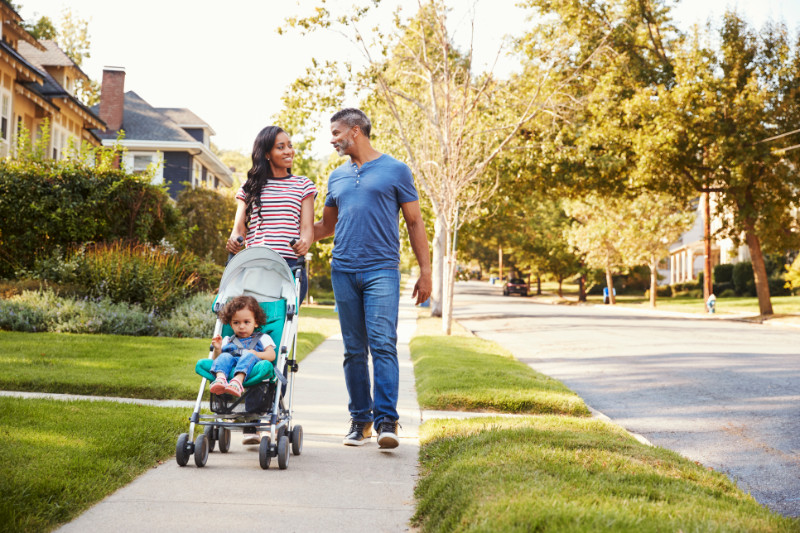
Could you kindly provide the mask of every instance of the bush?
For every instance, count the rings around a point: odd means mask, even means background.
[[[72,257],[81,263],[76,273],[76,281],[87,287],[90,296],[108,298],[114,302],[124,302],[141,305],[145,309],[163,313],[173,308],[181,301],[196,291],[195,287],[198,283],[198,274],[193,270],[194,257],[189,254],[176,254],[157,248],[144,245],[124,245],[119,242],[109,245],[99,245],[88,248],[84,251],[78,250]]]
[[[736,290],[730,289],[726,289],[722,291],[719,295],[720,298],[727,298],[736,297],[737,295],[735,291]]]
[[[140,307],[114,303],[106,299],[96,301],[59,297],[50,289],[43,291],[26,291],[7,300],[0,300],[0,329],[29,332],[98,333],[129,335],[152,335],[154,330],[154,316],[143,311]]]
[[[169,315],[160,318],[138,306],[112,302],[109,298],[89,299],[79,299],[59,296],[49,288],[41,291],[25,291],[6,300],[0,300],[0,329],[13,331],[32,332],[95,333],[141,336],[156,336],[206,338],[211,337],[216,317],[211,311],[212,295],[207,293],[194,295],[181,304]]]
[[[735,264],[733,270],[732,279],[736,293],[741,296],[755,296],[756,293],[752,263],[748,261],[746,262],[740,262]]]
[[[157,322],[154,334],[155,336],[198,338],[210,338],[213,332],[216,317],[211,310],[214,296],[208,293],[200,293],[189,298],[176,307],[169,316]]]
[[[225,248],[225,244],[230,234],[236,211],[236,204],[231,194],[222,194],[211,189],[186,187],[178,194],[177,206],[181,213],[186,226],[188,238],[185,248],[200,257],[223,266],[227,260],[228,253]]]
[[[715,295],[719,295],[726,291],[730,291],[735,294],[734,286],[732,282],[722,282],[720,283],[715,283],[713,286],[713,291]]]
[[[51,256],[56,246],[65,249],[80,243],[124,238],[156,243],[162,240],[180,222],[178,211],[172,204],[165,189],[150,183],[151,174],[129,175],[123,171],[104,165],[92,167],[70,160],[55,161],[23,159],[0,161],[0,238],[0,277],[7,277],[17,270],[31,268],[36,259]]]
[[[672,287],[668,285],[662,286],[657,286],[657,298],[669,298],[673,296]],[[649,299],[650,295],[650,290],[648,289],[645,293],[645,298]]]
[[[727,283],[733,283],[732,277],[733,273],[734,265],[730,263],[725,264],[720,264],[715,266],[713,272],[713,276],[714,282],[718,284]]]

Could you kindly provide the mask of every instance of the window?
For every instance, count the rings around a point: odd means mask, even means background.
[[[58,148],[60,145],[60,131],[56,130],[54,126],[53,130],[52,141],[52,159],[55,160],[59,158],[59,153]]]
[[[195,162],[193,167],[192,186],[193,188],[197,187],[201,185],[201,166]]]
[[[9,126],[11,118],[11,99],[9,94],[3,92],[0,105],[0,137],[2,140],[7,142],[9,139]]]
[[[152,155],[134,155],[133,160],[133,167],[132,174],[140,174],[144,173],[152,162]]]

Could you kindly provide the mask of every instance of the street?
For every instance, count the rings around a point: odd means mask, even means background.
[[[502,286],[474,281],[456,283],[454,316],[459,323],[481,337],[495,341],[536,370],[564,382],[591,406],[628,430],[641,435],[654,444],[672,450],[728,475],[761,503],[782,514],[800,517],[800,330],[727,320],[678,318],[607,306],[539,304],[518,296],[502,297]]]

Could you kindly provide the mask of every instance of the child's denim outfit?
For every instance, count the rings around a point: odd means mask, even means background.
[[[219,372],[224,373],[226,377],[231,377],[231,369],[234,369],[234,374],[242,372],[247,377],[255,364],[261,360],[254,352],[263,352],[266,348],[262,342],[266,338],[266,346],[275,346],[269,335],[255,334],[253,336],[245,338],[237,338],[233,336],[223,338],[221,353],[215,360],[210,370],[213,375]]]

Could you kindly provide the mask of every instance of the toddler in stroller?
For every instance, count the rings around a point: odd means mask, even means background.
[[[202,378],[188,432],[179,436],[176,448],[176,460],[180,466],[185,466],[193,454],[196,466],[203,467],[217,442],[222,453],[230,451],[231,429],[257,431],[262,435],[259,446],[259,461],[262,468],[268,469],[272,457],[277,457],[279,469],[288,468],[289,453],[301,455],[303,434],[301,425],[292,426],[292,405],[293,377],[298,368],[296,357],[299,282],[298,271],[304,266],[301,261],[293,271],[278,253],[268,247],[252,246],[232,257],[224,272],[213,310],[218,313],[208,357],[197,362],[195,370]],[[207,381],[212,381],[208,406],[214,415],[200,414]],[[233,349],[245,354],[238,357],[225,352]],[[194,439],[196,425],[205,427]],[[240,324],[234,324],[238,316]]]

